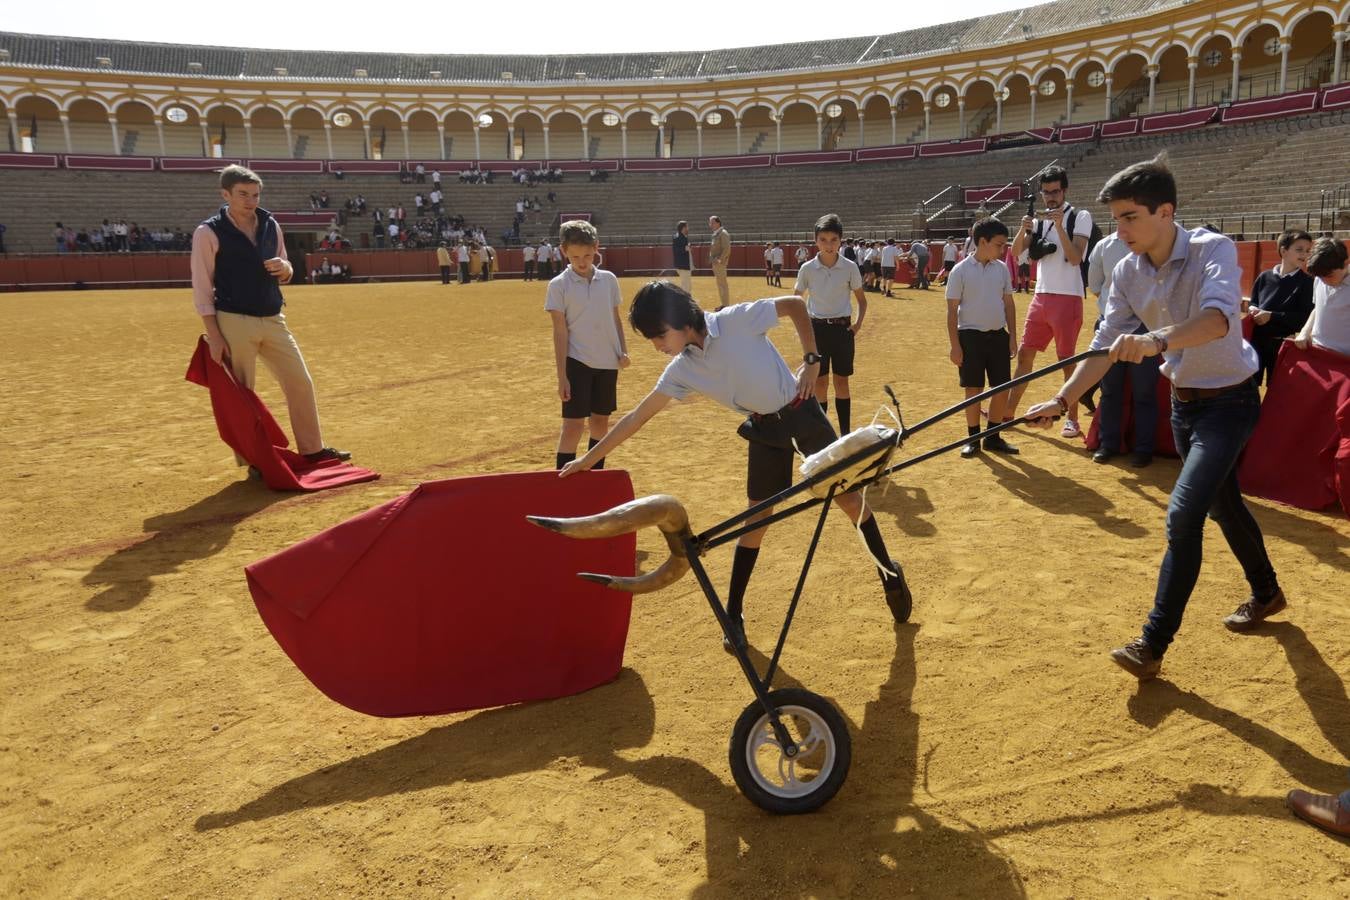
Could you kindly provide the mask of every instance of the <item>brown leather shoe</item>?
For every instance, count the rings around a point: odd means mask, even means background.
[[[1286,799],[1287,806],[1296,816],[1333,834],[1350,838],[1350,790],[1337,797],[1328,795],[1313,794],[1302,790],[1294,790],[1289,792]]]
[[[1251,631],[1270,616],[1283,610],[1288,606],[1282,589],[1277,589],[1276,595],[1264,604],[1251,596],[1239,606],[1235,612],[1224,618],[1223,623],[1229,630],[1240,633]]]
[[[1159,674],[1162,662],[1161,658],[1157,657],[1146,641],[1141,636],[1125,646],[1111,651],[1111,657],[1114,662],[1141,681],[1151,680]]]

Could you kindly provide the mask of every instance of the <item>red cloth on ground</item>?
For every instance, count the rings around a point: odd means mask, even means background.
[[[526,514],[567,517],[595,514],[634,498],[630,478],[623,470],[605,470],[559,479],[554,471],[470,477],[431,482],[245,569],[250,589],[263,622],[294,663],[328,697],[352,709],[379,717],[439,714],[576,694],[616,678],[621,669],[632,596],[577,578],[580,571],[632,576],[635,566],[636,535],[579,541],[527,523]]]
[[[1239,467],[1239,481],[1244,493],[1315,511],[1337,503],[1350,515],[1350,358],[1316,346],[1302,351],[1287,340],[1282,346],[1262,405],[1261,416]]]
[[[1178,457],[1170,422],[1171,383],[1165,376],[1159,375],[1157,386],[1157,420],[1154,444],[1154,455]],[[1131,381],[1127,378],[1124,385],[1123,397],[1122,448],[1112,448],[1123,453],[1132,451],[1134,436],[1132,390]],[[1097,397],[1098,408],[1092,415],[1093,420],[1085,440],[1086,450],[1095,451],[1100,445],[1100,410],[1101,394],[1099,390]]]
[[[219,434],[223,441],[250,464],[261,471],[265,485],[274,490],[299,490],[312,491],[376,479],[380,474],[336,459],[315,463],[288,449],[288,439],[260,398],[251,390],[240,385],[222,365],[213,362],[204,336],[200,338],[185,376],[188,381],[208,388]]]

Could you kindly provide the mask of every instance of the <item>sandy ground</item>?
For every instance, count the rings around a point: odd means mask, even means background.
[[[254,612],[241,567],[431,479],[549,466],[558,417],[542,286],[503,282],[465,287],[427,284],[291,288],[289,317],[316,378],[328,439],[385,475],[379,482],[312,495],[279,495],[245,479],[214,431],[205,392],[181,378],[199,328],[185,291],[0,296],[0,445],[6,489],[0,497],[3,706],[0,721],[0,895],[606,897],[673,896],[1348,896],[1350,847],[1290,818],[1282,799],[1292,786],[1334,793],[1347,788],[1350,528],[1344,518],[1253,503],[1292,606],[1282,620],[1251,636],[1232,636],[1218,622],[1246,594],[1239,568],[1212,527],[1209,557],[1163,679],[1139,689],[1105,654],[1136,634],[1151,599],[1174,460],[1144,470],[1098,465],[1057,435],[1015,433],[1021,457],[963,461],[952,453],[899,474],[888,493],[871,492],[884,534],[905,565],[917,600],[912,624],[893,629],[874,577],[842,516],[829,524],[784,660],[785,679],[832,698],[849,721],[855,748],[850,777],[834,801],[811,817],[769,817],[735,790],[725,756],[732,724],[751,696],[691,578],[636,604],[624,672],[616,682],[571,699],[430,719],[368,719],[328,701],[289,663]],[[610,460],[631,470],[638,493],[674,492],[700,527],[733,513],[743,503],[744,453],[732,413],[697,402],[667,411]],[[872,300],[854,381],[855,419],[866,420],[892,382],[912,419],[954,403],[960,392],[947,357],[943,306],[936,292]],[[800,516],[770,534],[748,600],[751,642],[770,647],[812,523]],[[665,359],[632,339],[634,365],[620,380],[621,409],[646,393]],[[917,452],[961,434],[955,420],[906,447]],[[659,539],[645,533],[638,544],[644,567],[661,558]],[[737,299],[765,295],[756,278],[732,282]],[[724,549],[707,560],[720,587],[731,557]],[[282,399],[264,373],[261,393],[280,414]]]

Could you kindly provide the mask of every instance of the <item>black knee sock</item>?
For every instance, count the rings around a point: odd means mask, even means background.
[[[733,565],[728,593],[727,610],[730,617],[735,621],[740,620],[743,615],[743,602],[745,593],[759,554],[759,548],[753,548],[736,545],[734,552]]]
[[[595,470],[602,470],[604,467],[605,459],[603,456],[592,468]],[[588,445],[588,450],[593,448],[600,442],[596,439],[590,438]]]
[[[982,430],[980,426],[976,425],[972,426],[968,425],[968,436],[972,437],[979,433]]]
[[[889,565],[891,558],[874,516],[870,515],[859,527],[869,550],[875,559]],[[890,576],[878,569],[879,576],[884,586],[888,581]]]
[[[828,413],[829,403],[828,399],[824,400],[818,400],[823,412]]]
[[[851,398],[842,398],[836,397],[835,403],[839,422],[841,435],[848,434],[851,430]]]
[[[576,458],[576,453],[562,453],[560,452],[556,454],[556,468],[561,469],[568,463],[574,461]]]

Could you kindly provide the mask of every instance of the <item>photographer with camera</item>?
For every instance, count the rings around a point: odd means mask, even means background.
[[[1039,195],[1046,205],[1036,216],[1035,197],[1013,241],[1013,254],[1019,256],[1025,250],[1038,265],[1034,296],[1026,315],[1015,376],[1020,377],[1033,371],[1037,354],[1047,348],[1053,338],[1058,360],[1073,356],[1083,319],[1084,285],[1081,265],[1086,257],[1089,239],[1093,224],[1090,212],[1067,205],[1068,174],[1062,167],[1051,166],[1039,175]],[[1066,412],[1062,436],[1072,438],[1081,436],[1076,401]],[[1012,419],[1026,385],[1014,387],[1006,417]],[[1071,371],[1066,369],[1064,375],[1066,381]]]

